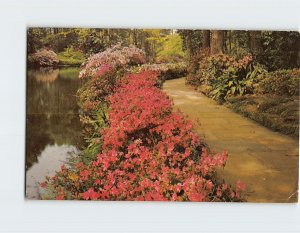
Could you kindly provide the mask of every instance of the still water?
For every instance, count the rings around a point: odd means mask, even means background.
[[[51,176],[55,174],[55,171],[59,169],[61,164],[67,161],[69,156],[78,154],[82,140],[81,135],[81,127],[78,114],[79,108],[77,104],[76,93],[81,84],[78,78],[79,68],[62,68],[60,69],[30,69],[27,73],[27,81],[26,140],[26,197],[29,199],[39,199],[39,188],[38,183],[44,180],[46,175]]]

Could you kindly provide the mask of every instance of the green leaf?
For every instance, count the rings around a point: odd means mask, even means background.
[[[236,88],[234,85],[232,88],[231,86],[231,93],[234,94],[235,94]]]

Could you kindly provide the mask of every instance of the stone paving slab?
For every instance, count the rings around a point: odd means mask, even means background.
[[[246,118],[234,112],[225,106],[219,105],[213,100],[185,85],[184,77],[179,79],[169,80],[164,83],[163,89],[174,102],[174,111],[180,110],[190,119],[194,122],[195,129],[200,136],[204,137],[205,141],[213,151],[221,151],[226,150],[230,153],[225,169],[218,171],[219,176],[223,178],[228,182],[233,184],[239,179],[248,185],[245,194],[248,202],[297,202],[298,178],[299,156],[299,142],[297,140],[270,130],[249,119]]]

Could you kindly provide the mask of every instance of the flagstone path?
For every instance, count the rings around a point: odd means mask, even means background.
[[[299,149],[298,140],[289,137],[272,131],[262,126],[257,123],[238,114],[226,107],[218,104],[214,101],[202,94],[185,85],[185,78],[179,79],[169,80],[164,83],[163,90],[174,100],[174,110],[180,109],[188,118],[194,122],[195,128],[199,135],[204,137],[205,141],[212,150],[216,152],[227,150],[230,154],[226,165],[223,170],[218,171],[218,175],[223,178],[228,182],[233,184],[239,179],[248,185],[244,194],[248,202],[297,202],[298,178]]]

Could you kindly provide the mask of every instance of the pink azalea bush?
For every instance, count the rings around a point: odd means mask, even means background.
[[[145,55],[143,51],[133,46],[127,47],[123,47],[117,44],[115,47],[109,48],[103,52],[92,55],[82,67],[82,69],[78,77],[86,82],[80,90],[78,94],[81,107],[85,112],[89,112],[98,109],[99,104],[103,104],[105,101],[105,97],[112,93],[114,87],[117,79],[123,76],[126,68],[132,65],[136,65],[141,64],[145,62]]]
[[[59,61],[59,59],[56,53],[50,49],[42,48],[35,53],[31,55],[30,56],[29,54],[28,61],[31,65],[45,67],[54,67],[58,65]]]
[[[192,124],[180,113],[172,112],[172,103],[165,94],[158,87],[158,74],[150,71],[144,71],[137,74],[130,74],[117,81],[113,93],[107,96],[106,100],[109,106],[108,126],[100,130],[101,136],[97,142],[102,145],[95,160],[87,164],[81,162],[69,167],[62,166],[61,171],[41,185],[55,190],[52,198],[61,199],[110,200],[163,201],[241,201],[240,193],[245,187],[240,181],[234,189],[228,185],[215,179],[215,168],[224,166],[228,155],[224,152],[213,155],[208,152],[201,139],[192,130]],[[103,78],[108,78],[104,74]]]
[[[103,52],[92,55],[83,66],[79,76],[79,78],[85,78],[97,76],[100,76],[101,72],[103,72],[108,68],[103,68],[108,66],[112,69],[118,69],[123,68],[129,65],[134,65],[141,64],[145,63],[145,54],[142,50],[137,48],[133,46],[127,47],[123,47],[119,44],[108,49]]]

